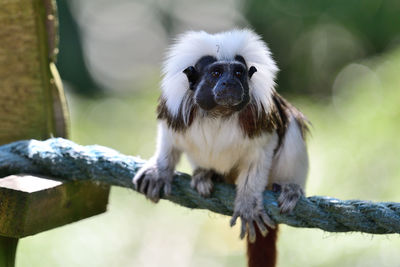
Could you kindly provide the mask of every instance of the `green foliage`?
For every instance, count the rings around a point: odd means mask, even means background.
[[[281,91],[298,93],[305,92],[320,95],[331,95],[331,90],[334,79],[341,68],[350,62],[374,55],[385,51],[399,42],[400,22],[400,2],[389,0],[378,1],[374,0],[357,1],[353,0],[321,1],[311,0],[305,1],[287,0],[283,1],[277,0],[251,0],[244,3],[244,13],[250,24],[257,32],[261,34],[270,46],[281,70],[278,81]]]
[[[83,43],[80,34],[79,26],[71,12],[71,1],[65,0],[58,0],[57,2],[59,22],[60,25],[59,30],[60,32],[59,53],[57,62],[57,66],[63,80],[68,82],[71,86],[71,89],[84,96],[97,96],[103,93],[102,89],[94,80],[89,71],[87,64],[84,59]]]

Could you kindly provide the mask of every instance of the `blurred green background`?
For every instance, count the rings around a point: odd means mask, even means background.
[[[181,0],[137,1],[132,0],[102,1],[96,0],[72,1],[58,0],[60,20],[60,52],[58,65],[66,90],[72,117],[72,140],[82,144],[99,144],[111,147],[127,154],[150,157],[155,147],[156,125],[155,110],[160,78],[159,71],[165,49],[175,35],[189,29],[202,29],[213,32],[238,27],[251,27],[261,34],[270,47],[281,70],[278,79],[278,90],[305,113],[312,123],[312,136],[308,139],[311,167],[306,191],[308,195],[328,195],[343,199],[358,199],[400,202],[400,141],[398,137],[400,128],[400,2],[379,0],[298,1],[258,0],[185,1]],[[205,211],[189,210],[164,201],[154,205],[135,192],[120,188],[112,188],[108,213],[20,240],[16,266],[245,266],[245,245],[238,237],[238,229],[229,227],[229,218]],[[377,236],[356,233],[336,234],[314,229],[299,229],[282,226],[279,238],[279,266],[400,266],[400,239],[398,235]],[[183,160],[178,169],[190,172],[187,162]]]

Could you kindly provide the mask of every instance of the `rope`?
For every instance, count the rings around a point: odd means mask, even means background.
[[[61,138],[55,138],[44,141],[30,140],[20,141],[0,146],[0,177],[4,177],[12,174],[27,173],[52,176],[67,180],[90,180],[97,182],[134,189],[131,180],[135,173],[146,162],[136,157],[127,156],[109,148],[97,145],[89,146],[82,146]],[[264,194],[264,205],[269,215],[278,223],[283,223],[295,227],[318,228],[331,232],[344,232],[355,231],[376,234],[400,233],[400,203],[386,202],[375,202],[356,200],[343,201],[335,198],[314,196],[306,198],[302,197],[291,214],[280,214],[277,199],[278,194],[267,190]],[[186,174],[177,172],[173,182],[171,195],[163,198],[185,207],[196,209],[207,209],[214,212],[226,215],[232,215],[235,192],[234,186],[222,183],[215,183],[212,195],[208,198],[203,198],[194,190],[190,186],[190,176]]]

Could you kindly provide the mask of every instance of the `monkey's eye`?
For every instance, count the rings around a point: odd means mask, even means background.
[[[242,70],[238,70],[236,71],[235,72],[235,76],[239,78],[242,76],[243,72]]]
[[[221,72],[218,70],[213,71],[211,72],[212,76],[217,78],[221,76]]]

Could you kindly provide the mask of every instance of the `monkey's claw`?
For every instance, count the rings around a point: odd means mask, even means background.
[[[193,174],[191,182],[191,187],[197,191],[201,196],[206,197],[210,196],[211,192],[212,192],[213,186],[212,178],[214,174],[214,172],[209,170],[200,169],[196,169]]]
[[[280,212],[283,213],[290,213],[295,207],[298,201],[304,194],[304,193],[300,185],[296,184],[285,184],[281,185],[281,192],[279,197],[278,198],[278,203],[280,208]]]
[[[153,166],[148,166],[144,167],[137,173],[133,179],[134,187],[140,192],[146,195],[147,198],[156,203],[159,201],[162,191],[164,195],[169,195],[171,191],[171,187],[172,175],[170,175],[165,171],[160,170],[156,165],[151,165]]]
[[[258,201],[254,202],[254,201],[250,202],[246,201],[245,204],[241,204],[239,200],[237,202],[234,213],[230,221],[230,225],[233,226],[235,225],[238,218],[240,217],[241,225],[240,238],[243,239],[247,232],[249,240],[252,244],[256,239],[256,233],[255,224],[257,226],[263,236],[266,236],[268,232],[267,226],[273,229],[277,226],[275,223],[269,216],[264,209],[262,202]]]

